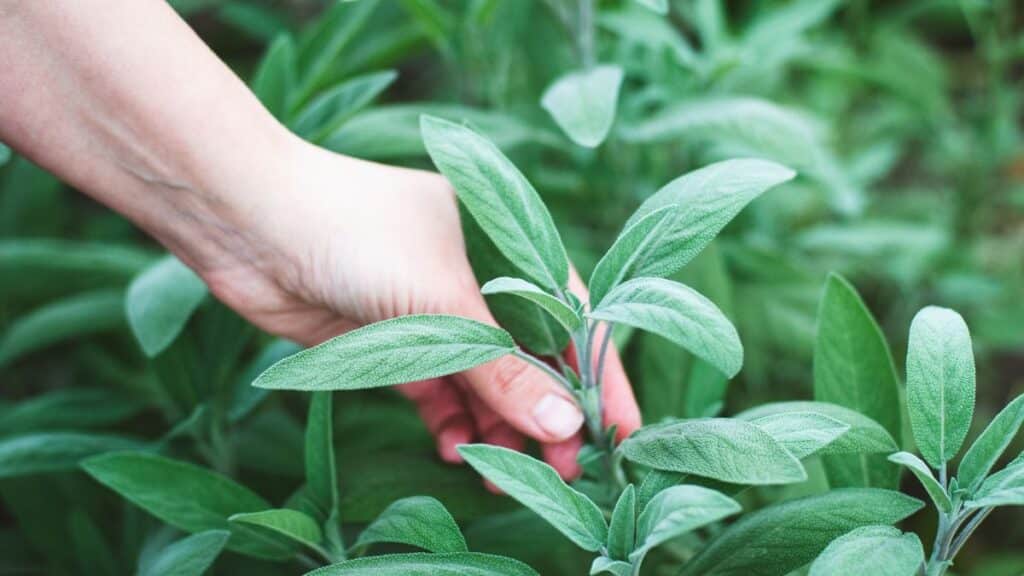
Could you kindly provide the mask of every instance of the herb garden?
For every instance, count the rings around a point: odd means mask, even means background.
[[[307,141],[345,155],[441,172],[457,195],[468,257],[498,327],[456,315],[414,314],[365,325],[308,348],[262,333],[215,299],[197,274],[124,221],[0,144],[0,575],[197,576],[204,574],[389,575],[1015,576],[1024,570],[1024,302],[1024,8],[1011,0],[750,0],[282,0],[254,1],[178,0],[170,2],[283,124]],[[585,414],[579,478],[564,479],[530,447],[523,451],[478,442],[458,446],[463,465],[444,463],[414,407],[391,387],[461,372],[510,355],[543,371]],[[644,425],[626,437],[603,420],[603,369],[611,349],[618,350],[639,402]]]

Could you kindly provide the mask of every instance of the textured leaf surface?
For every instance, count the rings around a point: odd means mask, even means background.
[[[642,511],[637,522],[637,549],[629,559],[638,562],[650,550],[669,540],[706,525],[740,512],[742,507],[732,499],[716,491],[698,486],[681,485],[669,488],[655,495]]]
[[[629,220],[614,244],[598,263],[589,282],[591,301],[596,305],[619,283],[638,277],[667,277],[691,261],[746,205],[765,191],[794,177],[794,171],[773,162],[753,159],[739,159],[719,162],[686,174],[670,182],[645,201]]]
[[[1024,460],[1017,460],[1005,469],[994,474],[984,481],[972,499],[964,505],[968,508],[974,508],[994,506],[1019,505],[1024,505]]]
[[[183,329],[189,318],[208,293],[206,286],[198,276],[173,256],[168,256],[149,267],[132,281],[125,298],[125,311],[132,331],[147,356],[154,357],[168,347]]]
[[[69,432],[39,432],[0,439],[0,479],[41,473],[74,470],[83,459],[106,452],[127,450],[141,447],[141,443],[136,440],[112,435]]]
[[[460,200],[502,253],[531,279],[553,292],[563,289],[568,282],[568,258],[552,219],[536,191],[516,167],[488,140],[468,128],[432,116],[424,116],[421,121],[424,143],[433,162],[455,189]]]
[[[156,555],[153,560],[140,570],[139,576],[203,576],[219,555],[230,537],[230,532],[223,530],[212,530],[195,534],[177,541],[167,546]]]
[[[814,394],[816,400],[837,404],[861,413],[879,423],[896,439],[901,438],[900,387],[890,351],[879,327],[856,291],[845,279],[833,274],[827,281],[819,310],[817,339],[814,350]],[[881,455],[830,456],[823,460],[832,486],[865,486],[897,488],[899,471]]]
[[[584,550],[596,551],[606,544],[607,537],[607,524],[599,508],[588,498],[567,485],[550,466],[521,453],[501,447],[480,444],[459,446],[459,452],[467,462],[483,476],[516,500],[539,515]]]
[[[907,452],[900,452],[889,456],[889,460],[895,463],[903,466],[910,470],[923,486],[937,507],[944,512],[949,513],[952,509],[952,504],[948,495],[936,479],[927,465],[916,456]]]
[[[739,414],[734,418],[753,421],[777,415],[811,413],[819,414],[840,422],[848,427],[847,431],[820,451],[825,454],[890,453],[898,450],[898,446],[889,433],[879,424],[861,413],[839,405],[826,402],[804,401],[770,403],[756,407]]]
[[[515,349],[515,344],[507,333],[500,329],[461,317],[438,315],[411,315],[371,324],[344,334],[278,362],[257,378],[253,385],[261,388],[308,390],[347,390],[380,387],[438,377],[462,371],[506,355]]]
[[[601,574],[611,574],[614,576],[633,576],[633,565],[628,562],[613,560],[607,557],[601,556],[595,558],[591,566],[589,574],[593,576]]]
[[[869,488],[848,488],[778,504],[745,516],[725,530],[684,567],[681,576],[736,576],[782,576],[810,562],[835,538],[859,527],[896,523],[920,509],[924,503],[894,491]]]
[[[601,65],[590,69],[571,72],[556,80],[543,94],[541,103],[559,126],[577,144],[590,148],[597,147],[607,136],[614,121],[619,91],[624,74],[620,67],[612,65]]]
[[[537,576],[536,572],[525,564],[508,558],[478,553],[453,553],[441,554],[415,553],[413,554],[396,554],[357,559],[321,568],[308,573],[304,576]]]
[[[814,412],[787,412],[762,417],[749,421],[766,432],[798,459],[803,459],[825,449],[849,430],[847,425],[830,417]]]
[[[743,348],[735,328],[721,310],[712,302],[696,291],[680,283],[658,278],[637,278],[619,285],[609,293],[589,316],[594,319],[612,322],[650,331],[668,339],[709,363],[729,377],[733,377],[742,367]]]
[[[566,329],[570,332],[574,331],[579,327],[581,320],[577,313],[564,302],[533,284],[521,279],[505,277],[492,279],[481,287],[481,293],[485,295],[509,294],[524,298],[536,304],[548,313]]]
[[[628,460],[660,470],[687,473],[732,483],[756,485],[793,483],[805,480],[806,474],[799,461],[770,435],[751,423],[730,419],[717,418],[693,420],[645,427],[637,431],[619,446]]]
[[[1024,423],[1024,395],[1020,395],[1005,407],[990,423],[965,454],[957,469],[957,478],[961,487],[973,491],[979,487],[1000,457],[1005,451]]]
[[[435,498],[423,496],[416,496],[399,500],[392,504],[360,534],[354,546],[358,548],[381,542],[406,544],[437,553],[447,553],[466,552],[467,548],[465,540],[457,524],[445,507]]]
[[[922,544],[916,535],[911,533],[903,534],[898,529],[888,526],[867,526],[852,531],[834,540],[811,565],[810,576],[857,576],[867,574],[875,576],[914,576],[925,561]]]
[[[230,516],[228,522],[245,524],[263,529],[277,536],[315,549],[323,539],[322,533],[315,519],[300,511],[289,509],[271,509],[258,512],[237,514]]]
[[[975,366],[970,334],[964,320],[955,311],[937,307],[928,307],[918,312],[911,324],[907,358],[907,401],[914,438],[922,455],[936,469],[957,454],[969,430],[975,404]]]
[[[631,483],[621,494],[614,508],[609,525],[607,549],[609,557],[618,560],[626,560],[634,548],[636,540],[636,523],[638,511],[636,505],[636,489]]]

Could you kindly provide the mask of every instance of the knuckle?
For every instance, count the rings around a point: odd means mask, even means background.
[[[494,365],[490,383],[501,395],[514,395],[527,388],[530,383],[530,368],[528,364],[514,357],[507,356],[497,360]]]

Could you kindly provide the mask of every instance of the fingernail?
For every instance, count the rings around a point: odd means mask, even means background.
[[[547,433],[553,436],[555,440],[563,440],[569,438],[579,430],[584,420],[582,413],[576,405],[568,400],[556,394],[547,394],[535,406],[533,410],[533,416],[539,427]]]

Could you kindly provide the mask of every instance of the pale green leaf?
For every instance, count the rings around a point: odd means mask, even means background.
[[[392,84],[397,77],[397,72],[389,70],[366,74],[349,79],[332,88],[316,98],[298,112],[295,118],[290,124],[291,129],[300,136],[315,143],[321,142],[339,129],[349,119],[372,102],[380,94]]]
[[[236,514],[229,517],[229,522],[237,524],[245,524],[264,531],[271,538],[280,538],[285,540],[288,544],[295,543],[303,545],[314,550],[320,550],[320,544],[323,539],[323,534],[315,519],[305,513],[291,509],[270,509],[264,511]]]
[[[201,576],[205,574],[224,548],[230,536],[230,532],[223,530],[212,530],[195,534],[177,541],[165,547],[148,563],[139,570],[138,576]]]
[[[253,385],[261,388],[307,390],[349,390],[387,386],[439,377],[462,371],[498,358],[515,350],[515,344],[507,333],[500,329],[461,317],[440,315],[410,315],[368,325],[341,335],[276,363],[256,379]]]
[[[524,298],[536,304],[548,313],[568,331],[573,332],[579,327],[581,320],[578,314],[564,302],[533,284],[521,279],[505,277],[500,277],[489,281],[481,287],[481,293],[485,295],[509,294]]]
[[[669,10],[669,5],[668,0],[634,0],[639,4],[659,14],[667,14]]]
[[[804,481],[807,476],[799,461],[770,435],[751,423],[725,418],[709,418],[643,427],[623,442],[619,448],[628,460],[660,470],[687,473],[732,483],[754,485],[783,484]]]
[[[925,561],[922,544],[916,535],[911,533],[904,534],[899,530],[890,526],[866,526],[852,531],[833,540],[811,566],[809,576],[857,576],[869,574],[873,576],[915,576]]]
[[[735,328],[721,310],[712,302],[691,288],[679,283],[659,278],[635,278],[615,287],[588,316],[594,319],[602,320],[650,331],[670,340],[711,364],[727,376],[732,377],[741,369],[743,360],[743,348]]]
[[[1006,506],[1010,505],[1019,506],[1024,505],[1024,460],[1018,460],[1006,468],[988,477],[970,500],[965,503],[965,508],[976,508],[996,506]]]
[[[711,523],[716,522],[741,511],[741,506],[734,500],[716,491],[698,486],[683,485],[671,487],[656,494],[642,511],[637,522],[637,550],[629,557],[632,562],[640,562],[648,551],[674,538]]]
[[[917,314],[911,324],[907,357],[907,402],[914,437],[921,454],[936,469],[957,454],[970,428],[975,402],[975,366],[970,334],[964,321],[955,311],[937,307],[926,307]]]
[[[323,84],[341,58],[342,53],[349,47],[360,31],[364,27],[379,4],[379,0],[363,0],[354,3],[338,2],[322,16],[311,32],[303,38],[298,51],[298,68],[300,72],[297,88],[291,103],[295,107],[305,104]]]
[[[168,256],[146,269],[134,279],[128,289],[125,299],[125,308],[129,326],[147,356],[154,357],[168,347],[182,330],[192,314],[207,295],[207,287],[197,275],[173,256]]]
[[[463,445],[458,448],[460,455],[484,477],[513,498],[543,518],[568,538],[585,550],[596,551],[605,545],[607,538],[607,524],[599,508],[588,498],[567,485],[550,466],[521,453],[506,448],[481,444]]]
[[[613,560],[604,556],[599,556],[592,562],[589,573],[592,576],[606,573],[615,576],[633,576],[634,572],[634,566],[628,562]]]
[[[532,568],[518,561],[503,557],[477,553],[456,553],[434,554],[428,553],[394,554],[363,558],[332,565],[309,572],[304,576],[539,576]]]
[[[421,130],[426,147],[433,162],[455,189],[460,200],[501,252],[531,279],[550,291],[559,292],[567,285],[569,267],[566,253],[550,215],[536,191],[516,167],[489,140],[466,127],[431,116],[422,116]]]
[[[583,147],[594,148],[601,144],[607,136],[615,119],[616,107],[624,72],[620,67],[612,65],[601,65],[588,69],[571,72],[557,79],[543,94],[541,103],[559,126],[575,142]]]
[[[692,260],[746,205],[765,191],[794,177],[793,171],[776,163],[758,159],[735,159],[716,163],[688,173],[668,183],[643,203],[630,219],[613,245],[596,266],[589,283],[591,301],[596,305],[617,285],[634,277],[668,277]]]
[[[441,553],[467,552],[466,542],[457,524],[445,507],[435,498],[424,496],[415,496],[396,501],[383,511],[359,536],[353,548],[361,548],[376,543],[398,543],[418,547],[430,552]]]
[[[141,442],[125,437],[102,434],[71,432],[37,432],[0,439],[0,479],[43,473],[74,470],[83,459],[107,452],[142,448]]]
[[[630,483],[619,497],[613,510],[609,524],[607,548],[607,553],[610,558],[618,560],[626,560],[635,547],[636,541],[636,523],[638,511],[636,505],[636,491],[634,486]]]
[[[801,460],[824,450],[850,430],[849,426],[840,421],[816,412],[787,412],[760,417],[749,421],[769,434],[787,450],[797,458]]]
[[[889,456],[889,461],[903,466],[910,470],[923,486],[935,504],[937,508],[946,513],[952,512],[952,503],[946,491],[935,478],[928,466],[915,455],[907,452],[899,452]]]
[[[856,528],[874,525],[889,525],[900,521],[919,510],[924,503],[898,492],[871,488],[847,488],[777,504],[745,516],[717,536],[692,560],[684,566],[680,576],[782,576],[810,562],[834,539]]]
[[[965,454],[958,467],[957,478],[961,487],[973,492],[979,487],[1014,438],[1024,422],[1024,394],[1009,403],[990,423]]]
[[[812,413],[819,414],[840,422],[848,427],[848,431],[820,450],[821,454],[829,454],[890,453],[898,450],[898,446],[888,431],[875,421],[854,410],[826,402],[802,401],[791,401],[766,404],[753,408],[736,415],[735,418],[752,421],[778,415],[789,414]]]

